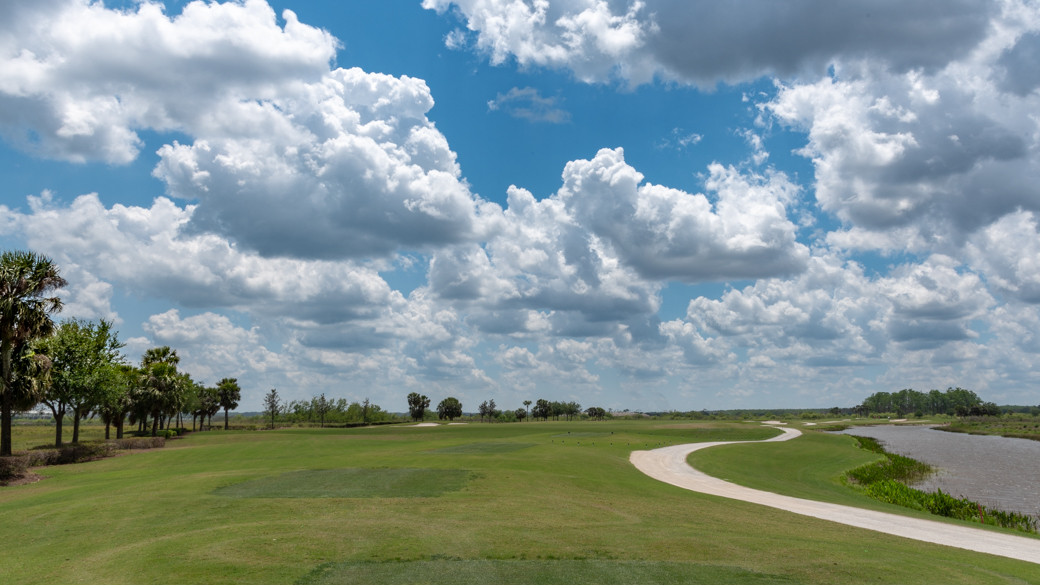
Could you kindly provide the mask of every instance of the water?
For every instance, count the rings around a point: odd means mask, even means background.
[[[934,430],[929,426],[877,426],[849,428],[841,433],[875,438],[883,442],[888,451],[913,458],[939,468],[939,473],[913,486],[926,491],[938,489],[957,497],[965,497],[989,507],[1040,516],[1040,442],[1032,440],[962,434]]]

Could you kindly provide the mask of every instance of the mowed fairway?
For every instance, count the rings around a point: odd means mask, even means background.
[[[693,493],[647,478],[627,461],[630,451],[678,442],[764,439],[777,431],[744,424],[624,421],[339,429],[295,429],[261,432],[196,433],[163,449],[79,465],[46,468],[44,482],[0,489],[0,581],[14,583],[593,583],[1040,583],[1040,571],[1035,565],[901,539],[743,503]],[[854,463],[864,455],[848,442],[836,445]],[[783,450],[772,453],[773,464],[782,466]]]

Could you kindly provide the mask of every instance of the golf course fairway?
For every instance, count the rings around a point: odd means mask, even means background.
[[[775,429],[736,423],[655,421],[589,421],[343,429],[294,428],[271,431],[211,431],[168,442],[167,447],[89,463],[42,468],[38,483],[0,488],[0,581],[18,583],[707,583],[1040,583],[1040,572],[1035,564],[877,533],[750,503],[686,491],[645,476],[628,461],[632,452],[685,443],[764,440],[779,434]],[[785,443],[734,445],[703,451],[732,452],[729,463],[740,469],[757,458],[754,449],[772,449],[770,456],[781,463],[787,446],[819,451],[827,474],[837,459],[851,467],[876,457],[853,446],[848,438],[813,434]],[[896,514],[902,513],[837,484],[829,488]],[[824,489],[810,482],[808,491]]]

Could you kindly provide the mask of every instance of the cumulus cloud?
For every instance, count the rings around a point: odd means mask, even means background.
[[[300,23],[291,11],[284,11],[285,26],[278,26],[273,9],[262,0],[223,3],[190,2],[177,17],[166,17],[160,4],[144,3],[123,11],[105,8],[103,4],[69,0],[44,10],[23,10],[1,30],[0,124],[19,145],[40,154],[76,161],[98,159],[121,164],[136,158],[141,143],[137,129],[176,130],[192,136],[192,143],[163,145],[155,176],[165,181],[169,195],[199,203],[192,217],[193,229],[217,233],[268,256],[291,256],[315,258],[386,257],[403,246],[413,248],[469,240],[479,231],[479,209],[484,203],[470,193],[445,138],[425,116],[434,103],[423,80],[328,67],[338,43],[328,32]]]
[[[191,2],[173,19],[164,14],[162,3],[143,2],[128,10],[116,10],[85,0],[5,4],[5,17],[0,25],[0,125],[15,142],[41,155],[76,161],[99,159],[114,163],[125,163],[136,158],[141,142],[135,131],[143,127],[164,130],[191,128],[201,122],[217,101],[270,98],[281,85],[320,80],[338,44],[329,33],[300,23],[292,11],[284,11],[285,27],[278,27],[273,9],[262,0],[222,3]]]
[[[73,287],[102,287],[94,279],[109,282],[154,298],[168,299],[190,307],[222,307],[249,311],[261,315],[279,315],[303,321],[324,323],[374,317],[404,302],[403,297],[387,285],[375,268],[347,261],[337,262],[263,257],[212,234],[184,234],[195,207],[179,207],[166,198],[157,198],[151,208],[117,205],[107,209],[95,194],[80,196],[65,207],[46,196],[29,198],[28,214],[0,205],[0,224],[5,235],[18,235],[33,249],[52,256],[73,275],[83,276]]]
[[[443,12],[454,6],[476,37],[473,46],[497,65],[513,59],[522,67],[538,66],[568,69],[583,81],[604,81],[616,77],[634,85],[646,82],[657,76],[710,86],[719,81],[734,83],[769,75],[789,76],[804,72],[822,72],[834,59],[878,58],[902,71],[939,67],[968,53],[987,31],[990,18],[998,11],[999,2],[932,0],[910,4],[887,1],[860,0],[824,5],[808,0],[781,3],[759,0],[719,3],[672,0],[635,0],[631,2],[596,0],[423,0],[423,7]],[[458,48],[457,35],[450,42]]]
[[[502,110],[508,112],[511,116],[533,122],[543,122],[557,124],[570,122],[570,113],[558,106],[563,100],[558,97],[543,97],[537,89],[527,87],[522,89],[514,87],[505,94],[499,93],[495,99],[488,102],[488,108],[492,111]]]
[[[709,166],[705,186],[714,199],[713,204],[705,194],[691,194],[659,185],[641,184],[643,176],[624,161],[623,150],[603,149],[592,160],[572,161],[565,168],[563,186],[557,195],[578,221],[592,232],[610,242],[624,261],[646,278],[679,280],[689,282],[764,277],[802,272],[808,257],[808,249],[796,241],[796,227],[787,216],[787,207],[796,203],[799,189],[781,173],[773,172],[767,175],[742,174],[734,168],[714,163]]]

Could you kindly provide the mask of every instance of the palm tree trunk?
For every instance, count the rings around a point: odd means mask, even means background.
[[[78,410],[74,408],[74,425],[72,443],[76,445],[79,441],[79,431],[80,415]]]
[[[123,432],[124,416],[121,414],[117,420],[116,430],[117,434],[117,439],[123,439]]]
[[[10,456],[12,453],[12,406],[13,399],[12,392],[3,391],[2,406],[0,409],[0,418],[2,418],[2,422],[0,422],[0,456]]]
[[[158,414],[153,415],[152,434],[153,437],[157,436],[157,432],[159,423],[159,418]]]
[[[228,410],[225,406],[224,413],[225,411],[225,425],[224,429],[229,431],[228,416]]]
[[[110,439],[110,431],[111,423],[110,421],[106,421],[106,425],[105,438],[106,441]]]
[[[12,427],[13,405],[13,391],[11,384],[13,376],[12,367],[12,358],[14,346],[10,339],[4,339],[0,346],[0,355],[2,359],[2,381],[0,385],[0,425],[0,456],[12,456]],[[5,331],[8,325],[5,323]]]

